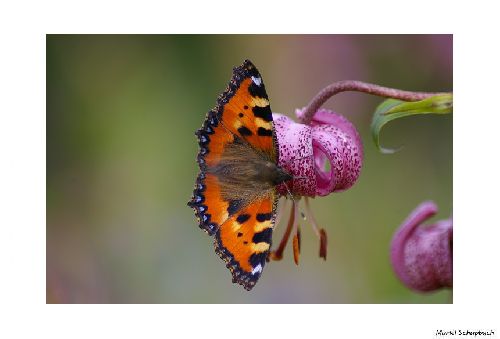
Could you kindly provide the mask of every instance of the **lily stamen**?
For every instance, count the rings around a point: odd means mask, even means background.
[[[308,197],[305,197],[305,202],[306,212],[309,219],[308,220],[311,225],[313,230],[318,238],[319,238],[320,244],[319,252],[319,256],[325,260],[326,260],[327,246],[327,235],[326,231],[322,228],[318,228],[316,220],[315,218],[310,207]]]
[[[269,257],[270,260],[281,260],[283,257],[283,253],[295,223],[295,214],[296,206],[295,201],[292,205],[290,216],[287,227],[280,243],[277,249],[273,251],[270,252]]]
[[[299,260],[301,243],[301,238],[300,225],[297,225],[297,229],[296,233],[293,238],[293,247],[294,261],[297,266],[299,264]]]

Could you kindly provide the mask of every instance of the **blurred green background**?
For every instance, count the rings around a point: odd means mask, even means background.
[[[293,116],[295,108],[304,107],[321,88],[333,81],[355,79],[408,90],[435,91],[452,90],[452,35],[151,35],[47,35],[47,303],[447,303],[452,302],[451,290],[428,294],[417,294],[404,287],[394,275],[389,262],[389,245],[394,230],[421,201],[432,198],[441,209],[435,220],[449,217],[452,210],[452,116],[414,116],[389,124],[382,133],[382,145],[389,147],[404,145],[403,150],[393,155],[384,155],[377,152],[372,142],[369,128],[372,114],[382,99],[359,93],[342,93],[329,100],[325,106],[347,116],[358,128],[364,143],[365,159],[359,181],[348,191],[312,200],[312,207],[320,225],[327,230],[329,237],[327,262],[318,257],[318,242],[308,224],[303,224],[301,260],[298,268],[293,262],[290,243],[282,261],[269,263],[256,287],[249,293],[231,282],[230,273],[213,249],[212,239],[199,229],[192,210],[186,204],[190,198],[198,168],[195,158],[199,148],[194,134],[231,77],[232,68],[248,58],[258,67],[264,79],[273,111]],[[280,224],[274,238],[276,245],[285,226]]]

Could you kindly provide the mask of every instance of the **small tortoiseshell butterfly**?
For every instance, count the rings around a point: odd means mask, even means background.
[[[200,149],[197,159],[200,169],[191,201],[187,204],[194,209],[200,226],[211,236],[215,235],[214,243],[216,252],[225,261],[233,276],[233,282],[241,284],[246,290],[251,290],[260,277],[270,250],[278,197],[276,186],[291,179],[291,175],[278,166],[278,146],[273,123],[272,113],[262,78],[257,69],[248,59],[241,66],[234,68],[232,78],[226,89],[218,98],[216,107],[207,113],[203,126],[196,133],[199,141]]]

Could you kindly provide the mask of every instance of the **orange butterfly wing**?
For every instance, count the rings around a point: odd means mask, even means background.
[[[244,208],[230,218],[220,227],[215,236],[214,244],[217,252],[226,263],[233,276],[233,282],[243,285],[245,289],[251,290],[260,277],[268,256],[272,242],[272,234],[277,200],[274,192]]]
[[[221,178],[214,174],[212,170],[223,163],[225,150],[241,140],[248,144],[250,152],[256,152],[269,161],[278,162],[277,145],[268,97],[260,74],[252,63],[247,60],[241,66],[234,69],[232,78],[225,92],[219,96],[216,107],[208,113],[202,127],[197,132],[200,148],[198,159],[200,170],[196,183],[192,198],[188,205],[194,209],[200,225],[210,236],[216,234],[215,245],[217,253],[225,260],[233,275],[233,281],[240,283],[247,289],[251,289],[260,276],[271,243],[272,219],[260,222],[257,216],[274,214],[276,199],[275,190],[264,192],[246,203],[240,199],[232,199],[221,185]],[[258,240],[265,235],[265,241],[257,243],[252,241],[253,235],[260,234],[263,225],[267,225],[265,233],[255,239]],[[237,220],[243,211],[253,217],[240,225]],[[247,160],[247,154],[241,154],[241,162]],[[242,232],[245,236],[237,236]]]

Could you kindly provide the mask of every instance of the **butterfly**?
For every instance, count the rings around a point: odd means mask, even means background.
[[[242,65],[233,69],[232,77],[225,91],[218,97],[216,107],[208,112],[202,126],[196,133],[200,148],[197,158],[200,170],[189,206],[193,208],[201,228],[214,238],[215,251],[225,262],[232,274],[233,283],[238,283],[248,290],[252,289],[260,277],[270,251],[278,198],[276,186],[294,178],[278,165],[278,145],[269,101],[262,78],[258,70],[248,59]]]

